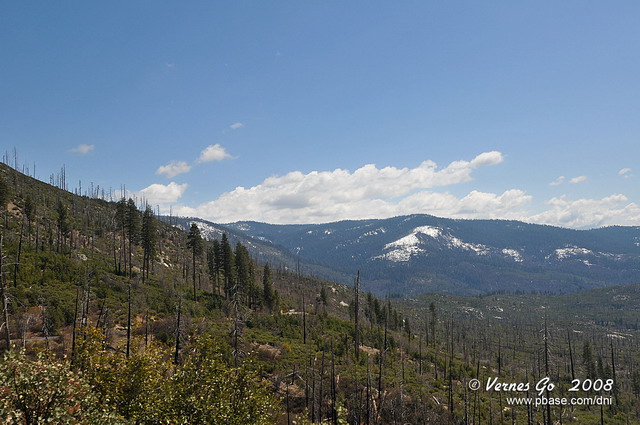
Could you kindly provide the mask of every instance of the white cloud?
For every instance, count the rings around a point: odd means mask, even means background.
[[[240,122],[236,122],[236,123],[230,125],[229,127],[232,131],[233,130],[239,129],[245,126],[245,124]]]
[[[167,164],[159,167],[156,171],[156,175],[164,175],[168,178],[172,178],[178,175],[182,174],[187,173],[191,170],[191,166],[187,162],[183,161],[179,161],[173,160]]]
[[[573,228],[590,228],[611,225],[640,225],[640,206],[628,200],[627,196],[620,194],[615,194],[599,199],[581,199],[570,201],[563,196],[550,199],[547,203],[551,208],[541,213],[528,217],[527,221]]]
[[[440,170],[433,161],[425,161],[415,168],[377,167],[370,163],[352,172],[341,169],[321,172],[315,171],[305,174],[299,171],[294,171],[282,176],[269,177],[260,184],[250,188],[238,187],[232,191],[223,194],[217,199],[194,208],[183,209],[181,213],[186,213],[222,222],[250,219],[275,223],[325,222],[335,220],[365,218],[379,218],[411,213],[427,213],[451,216],[468,217],[518,216],[523,215],[516,210],[529,201],[531,197],[518,190],[511,190],[499,195],[474,191],[460,199],[447,193],[434,193],[424,189],[472,181],[471,172],[479,167],[498,164],[504,160],[501,152],[488,152],[479,155],[470,161],[455,161]]]
[[[151,204],[170,204],[175,202],[183,195],[189,184],[178,184],[174,182],[170,182],[168,185],[158,184],[153,184],[133,194],[144,199]]]
[[[238,187],[209,202],[193,207],[174,205],[174,214],[200,217],[218,222],[232,222],[240,220],[254,220],[273,223],[319,223],[350,219],[381,218],[410,214],[426,213],[443,217],[460,218],[508,219],[575,228],[588,228],[609,225],[640,225],[640,207],[621,194],[616,194],[600,199],[585,199],[569,200],[564,197],[548,199],[544,211],[529,212],[533,197],[519,189],[511,189],[498,194],[474,190],[461,197],[434,189],[471,181],[473,171],[479,167],[498,164],[504,160],[500,152],[486,152],[469,161],[455,161],[441,169],[432,161],[425,161],[415,168],[378,167],[372,164],[365,165],[352,172],[341,169],[305,173],[294,171],[281,176],[273,176],[250,188]],[[144,190],[149,192],[155,186],[154,192],[171,192],[175,196],[164,196],[165,205],[180,197],[185,189],[170,191],[169,186],[153,185]],[[564,182],[566,178],[562,177],[555,181]]]
[[[626,178],[632,177],[631,176],[631,174],[630,174],[632,170],[631,168],[624,168],[618,171],[619,176],[620,175]]]
[[[570,183],[575,184],[583,182],[587,180],[587,176],[583,176],[578,176],[573,178],[569,180]]]
[[[81,144],[71,149],[70,148],[69,152],[78,153],[82,155],[85,155],[89,153],[95,149],[95,145]]]
[[[565,180],[565,176],[559,176],[557,179],[549,183],[550,186],[558,186],[564,182]]]
[[[198,159],[198,163],[208,162],[221,161],[227,158],[231,158],[231,154],[230,156],[220,144],[214,144],[216,145],[211,145],[205,148],[201,153]]]
[[[579,176],[569,179],[569,183],[573,184],[577,184],[585,181],[588,179],[587,176]],[[565,182],[567,177],[563,176],[559,176],[557,179],[549,183],[550,186],[558,186]]]
[[[502,153],[497,151],[488,152],[482,153],[473,159],[470,164],[475,168],[482,166],[496,165],[504,161],[504,157]]]

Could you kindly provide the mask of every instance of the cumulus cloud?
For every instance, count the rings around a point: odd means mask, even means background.
[[[173,160],[167,164],[159,167],[156,171],[156,175],[164,175],[168,178],[172,178],[178,175],[182,174],[187,173],[191,170],[191,166],[187,162],[183,161],[179,161]]]
[[[174,182],[170,182],[168,185],[158,184],[153,184],[133,194],[144,199],[151,204],[170,204],[176,202],[184,193],[188,186],[188,184],[178,184]]]
[[[488,152],[482,153],[474,158],[470,163],[471,166],[475,168],[482,166],[486,166],[495,165],[500,163],[504,161],[504,157],[502,153],[497,151]]]
[[[415,168],[378,167],[372,164],[367,164],[352,172],[341,169],[330,171],[303,173],[299,171],[294,171],[282,176],[273,176],[250,188],[239,187],[222,195],[217,199],[194,208],[176,209],[179,213],[198,216],[222,222],[250,219],[278,223],[325,222],[335,220],[365,218],[379,218],[411,213],[425,213],[463,217],[519,216],[524,213],[517,210],[530,200],[530,196],[519,190],[511,190],[499,195],[474,191],[461,199],[447,193],[438,193],[426,190],[470,181],[473,170],[480,167],[498,164],[504,160],[502,153],[493,151],[480,154],[470,161],[454,161],[444,168],[440,168],[432,161],[425,161]]]
[[[82,144],[70,149],[69,152],[76,153],[77,153],[81,155],[85,155],[89,153],[95,149],[95,145],[83,144]]]
[[[581,175],[583,176],[578,176],[573,178],[569,180],[570,183],[575,184],[583,182],[587,180],[587,176]]]
[[[550,186],[558,186],[564,182],[565,180],[565,176],[559,176],[557,179],[549,183]]]
[[[238,187],[213,200],[194,207],[174,204],[173,212],[179,215],[200,217],[218,222],[232,222],[240,220],[254,220],[275,223],[321,223],[349,219],[382,218],[410,214],[426,213],[442,217],[459,218],[508,219],[573,228],[589,228],[607,225],[640,225],[640,207],[620,193],[599,199],[585,199],[569,200],[565,196],[552,198],[546,202],[546,207],[534,212],[529,211],[533,197],[520,189],[510,189],[500,193],[492,193],[475,190],[459,197],[442,189],[448,186],[471,181],[473,171],[479,167],[499,164],[505,159],[500,152],[486,152],[468,161],[455,161],[442,168],[432,161],[425,161],[414,168],[378,167],[372,164],[367,164],[353,171],[338,169],[332,171],[292,172],[279,176],[273,176],[250,188]],[[152,185],[142,191],[146,196],[166,205],[179,199],[187,186],[173,183],[166,185]],[[566,178],[562,177],[555,181],[564,182]]]
[[[202,151],[198,159],[199,163],[219,161],[226,159],[231,157],[220,144],[215,144],[207,147]]]
[[[620,170],[619,169],[618,174],[627,178],[631,177],[631,168],[624,168]]]
[[[232,130],[240,129],[241,128],[245,126],[245,124],[240,122],[237,122],[232,124],[228,127]]]
[[[640,225],[640,206],[628,200],[627,196],[620,194],[615,194],[599,199],[589,199],[567,200],[565,196],[553,198],[546,202],[551,208],[541,213],[528,217],[527,221],[543,224],[547,224],[575,228],[590,228],[611,225]]]

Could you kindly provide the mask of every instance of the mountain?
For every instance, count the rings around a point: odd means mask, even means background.
[[[67,192],[62,177],[59,188],[40,182],[0,163],[0,297],[3,301],[0,324],[0,415],[21,423],[34,416],[50,423],[134,424],[189,423],[215,424],[362,423],[421,423],[453,424],[498,422],[504,411],[513,423],[640,423],[637,401],[640,392],[638,309],[640,285],[601,288],[560,296],[524,293],[461,297],[443,293],[384,300],[334,282],[325,281],[304,274],[336,273],[350,280],[357,266],[369,280],[375,271],[411,275],[415,264],[439,256],[453,264],[533,275],[547,264],[548,276],[560,275],[554,269],[568,264],[605,270],[604,261],[619,261],[619,273],[633,275],[637,229],[613,228],[582,232],[511,222],[454,221],[422,216],[302,226],[275,226],[258,223],[218,225],[191,218],[156,221],[150,208],[138,209],[134,200],[115,202]],[[613,383],[599,394],[607,407],[525,405],[507,400],[507,393],[483,390],[470,395],[468,382],[498,377],[505,382],[525,382],[544,375],[547,368],[558,385],[553,397],[573,397],[568,385],[574,376]],[[183,231],[195,221],[207,239],[218,239],[224,231],[234,247],[224,245],[218,256],[206,256],[215,246]],[[455,281],[452,270],[424,267],[423,278]]]
[[[346,221],[323,224],[295,225],[275,225],[248,221],[226,224],[224,228],[267,245],[277,247],[282,256],[298,255],[307,267],[331,269],[344,275],[342,279],[332,278],[345,282],[359,269],[362,273],[364,286],[378,295],[393,293],[405,296],[433,291],[461,295],[474,295],[498,291],[567,293],[585,289],[635,283],[640,279],[640,228],[616,226],[589,230],[577,230],[505,220],[456,220],[424,215],[410,215],[386,219]]]
[[[291,251],[287,247],[276,244],[261,236],[253,236],[243,231],[249,229],[242,226],[218,224],[195,217],[178,217],[160,216],[159,219],[181,230],[188,231],[192,223],[197,224],[204,239],[209,241],[220,240],[224,232],[227,236],[232,247],[239,243],[246,247],[254,259],[261,263],[266,263],[292,271],[300,269],[301,273],[331,281],[346,283],[352,283],[353,273],[337,271],[328,266],[316,263],[307,258],[301,258],[295,251]]]

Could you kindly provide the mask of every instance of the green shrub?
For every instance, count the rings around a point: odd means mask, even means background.
[[[0,417],[4,418],[3,424],[86,424],[98,425],[125,424],[126,422],[115,414],[109,407],[99,402],[89,385],[80,377],[69,370],[69,363],[59,362],[51,357],[41,353],[34,359],[27,358],[24,353],[8,352],[0,362]]]

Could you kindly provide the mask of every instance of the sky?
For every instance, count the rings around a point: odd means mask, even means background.
[[[640,4],[636,1],[598,2],[570,1],[456,1],[280,1],[224,1],[0,2],[0,147],[3,153],[17,151],[19,164],[45,182],[64,165],[70,191],[78,187],[126,188],[127,194],[157,205],[162,212],[200,217],[218,222],[252,220],[279,223],[313,223],[425,213],[444,217],[512,219],[575,228],[589,228],[610,225],[640,225]]]

